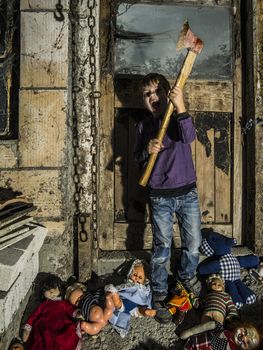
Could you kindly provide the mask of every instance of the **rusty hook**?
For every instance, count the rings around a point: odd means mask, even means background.
[[[57,21],[64,21],[64,15],[62,11],[63,9],[63,7],[61,3],[61,0],[59,0],[57,4],[54,6],[56,6],[56,10],[54,12],[54,16]]]

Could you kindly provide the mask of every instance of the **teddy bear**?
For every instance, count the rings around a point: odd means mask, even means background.
[[[231,248],[237,244],[236,240],[225,236],[212,230],[203,230],[202,235],[202,240],[200,248],[201,253],[209,257],[198,265],[198,271],[201,276],[205,276],[213,274],[219,274],[225,281],[225,291],[230,294],[237,308],[241,308],[245,304],[253,304],[256,300],[256,296],[252,290],[245,285],[241,278],[240,268],[256,268],[259,264],[259,258],[255,255],[252,254],[243,256],[234,256],[231,252]]]

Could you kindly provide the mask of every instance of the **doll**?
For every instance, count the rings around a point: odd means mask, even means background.
[[[216,322],[216,327],[212,330],[190,336],[184,346],[183,350],[231,350],[248,350],[259,349],[260,337],[258,330],[252,325],[243,323],[241,321],[233,319],[228,325],[228,327],[224,329],[221,324]]]
[[[68,287],[66,291],[65,298],[73,305],[79,309],[80,313],[76,313],[76,318],[80,320],[80,324],[81,330],[87,334],[91,335],[95,335],[99,333],[106,325],[108,321],[112,316],[114,308],[114,304],[110,293],[104,293],[103,289],[100,289],[95,292],[91,293],[86,291],[86,287],[81,283],[77,282],[72,285]]]
[[[30,316],[23,330],[22,339],[24,348],[30,350],[76,350],[80,349],[81,343],[81,334],[80,323],[74,321],[74,315],[76,308],[66,300],[61,300],[61,294],[62,280],[57,276],[50,273],[43,282],[41,290],[41,296],[45,298]],[[10,349],[14,350],[15,346]]]
[[[180,335],[181,339],[186,339],[190,336],[199,333],[209,330],[211,330],[216,327],[216,322],[223,326],[224,322],[229,319],[238,317],[237,309],[235,305],[232,300],[231,296],[225,292],[225,286],[224,281],[219,275],[213,274],[207,280],[208,293],[204,300],[204,308],[201,319],[201,324],[184,331]]]
[[[196,308],[199,306],[199,298],[195,297],[193,293],[189,293],[180,282],[177,282],[176,286],[173,290],[172,295],[173,293],[173,297],[168,301],[166,306],[169,310],[170,314],[174,316],[174,323],[178,326],[182,323],[188,311],[192,309],[193,307]]]
[[[145,268],[143,262],[138,259],[133,262],[127,276],[127,282],[118,286],[109,285],[105,286],[105,291],[111,293],[115,308],[113,316],[109,321],[120,334],[123,338],[128,333],[130,322],[130,316],[137,316],[156,317],[156,310],[152,309],[151,305],[152,301],[152,294],[149,281],[145,274]]]

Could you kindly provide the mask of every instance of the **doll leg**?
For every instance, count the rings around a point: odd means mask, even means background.
[[[100,306],[96,305],[93,305],[90,310],[90,312],[88,316],[88,318],[90,322],[82,321],[81,324],[81,330],[90,335],[94,335],[99,333],[101,330],[107,323],[104,318],[104,314],[103,310]]]
[[[123,305],[123,303],[118,293],[116,292],[111,292],[111,295],[114,306],[117,309],[121,309]]]
[[[100,322],[95,322],[91,323],[84,321],[82,321],[81,324],[81,330],[87,334],[91,335],[95,335],[99,333],[103,327],[103,324]]]
[[[106,294],[106,296],[105,307],[103,311],[103,315],[104,319],[106,322],[112,317],[114,309],[115,309],[115,305],[114,303],[113,296],[110,292],[110,294]],[[118,295],[117,292],[116,294]]]

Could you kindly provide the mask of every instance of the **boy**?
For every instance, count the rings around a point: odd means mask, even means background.
[[[201,240],[200,225],[200,212],[196,187],[196,176],[192,159],[190,143],[194,141],[196,135],[191,116],[186,112],[182,90],[177,86],[170,91],[170,85],[165,77],[156,73],[150,73],[143,78],[141,84],[144,106],[152,116],[140,122],[137,128],[137,135],[134,153],[140,167],[145,167],[150,154],[157,152],[158,156],[148,184],[150,200],[153,240],[153,251],[151,259],[154,309],[162,308],[162,303],[168,292],[168,277],[167,264],[170,259],[173,230],[174,214],[176,214],[180,226],[181,244],[181,265],[178,271],[178,277],[186,288],[198,296],[200,292],[201,286],[195,275],[199,257],[199,248]],[[162,144],[156,137],[169,100],[171,100],[176,110],[172,116]]]

